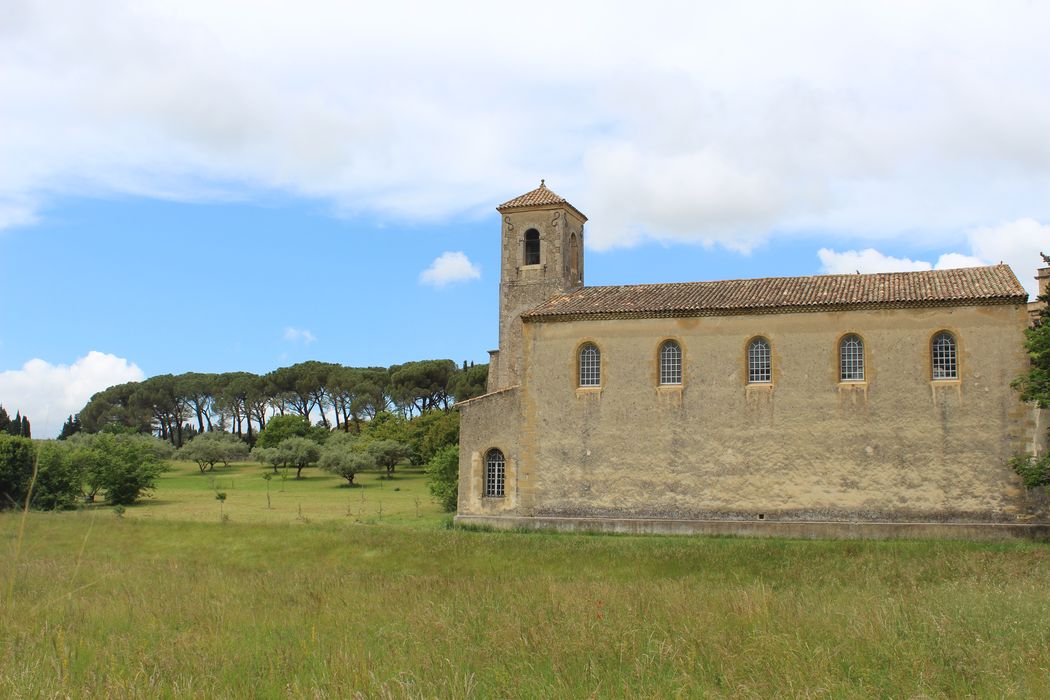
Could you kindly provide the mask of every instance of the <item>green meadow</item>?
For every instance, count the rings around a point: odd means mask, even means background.
[[[1050,697],[1050,545],[1040,543],[848,542],[542,534],[454,529],[429,499],[421,474],[403,470],[390,482],[366,473],[359,488],[346,488],[335,478],[307,469],[307,479],[262,479],[259,465],[240,465],[201,476],[193,465],[181,464],[162,478],[154,497],[118,516],[106,506],[65,513],[3,514],[0,523],[0,698],[418,697],[422,698],[557,697]],[[222,520],[216,490],[226,493]]]
[[[306,524],[311,522],[332,521],[373,524],[380,523],[436,528],[448,520],[432,500],[421,469],[404,466],[398,467],[392,480],[381,478],[381,472],[366,472],[358,475],[352,488],[344,478],[313,468],[304,469],[301,481],[295,478],[295,469],[273,471],[256,463],[233,464],[202,473],[193,462],[175,462],[170,470],[161,476],[154,496],[126,510],[124,517],[128,519],[218,522],[223,515],[228,523]],[[227,494],[220,513],[220,505],[215,497],[218,492]]]

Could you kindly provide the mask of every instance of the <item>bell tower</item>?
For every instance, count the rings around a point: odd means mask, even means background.
[[[585,215],[547,187],[542,179],[540,187],[496,207],[502,216],[499,350],[490,352],[489,392],[517,385],[521,380],[523,346],[521,314],[555,296],[573,291],[583,286],[584,273],[583,252]]]

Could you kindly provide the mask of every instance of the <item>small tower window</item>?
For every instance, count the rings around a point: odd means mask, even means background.
[[[580,260],[578,239],[574,231],[570,238],[570,280],[573,284],[580,282]]]
[[[682,353],[680,345],[675,340],[668,340],[662,344],[659,354],[659,381],[661,385],[678,385],[682,384]]]
[[[540,264],[540,233],[535,229],[530,229],[526,231],[524,241],[524,265],[536,265]]]
[[[593,344],[588,343],[579,350],[579,387],[595,387],[600,386],[601,374],[601,362],[599,349]]]
[[[498,449],[493,448],[487,452],[485,464],[485,497],[503,497],[505,494],[505,458],[503,453]]]
[[[932,375],[933,380],[952,380],[958,378],[958,368],[956,342],[954,337],[951,333],[944,331],[934,336],[931,347]]]
[[[839,349],[840,361],[840,382],[864,381],[865,377],[863,342],[860,337],[854,334],[846,335],[841,341]]]
[[[747,352],[748,368],[748,383],[771,383],[772,374],[771,369],[771,348],[769,342],[763,338],[756,338],[749,343]]]

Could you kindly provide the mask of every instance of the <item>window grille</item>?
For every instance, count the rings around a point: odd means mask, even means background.
[[[750,343],[748,349],[748,383],[770,383],[772,375],[771,370],[771,353],[770,344],[764,338],[757,338]]]
[[[843,338],[840,344],[840,381],[844,382],[857,381],[863,381],[865,377],[863,342],[859,336],[851,334]]]
[[[485,497],[503,497],[505,494],[505,459],[503,453],[498,449],[491,449],[486,456],[485,487]]]
[[[583,387],[600,386],[601,378],[601,367],[600,352],[596,346],[592,344],[588,344],[581,348],[579,355],[579,386]]]
[[[680,385],[682,382],[682,352],[679,345],[676,341],[668,340],[661,346],[659,354],[659,381],[661,385]]]
[[[958,369],[956,343],[952,334],[947,332],[940,332],[933,338],[931,351],[932,367],[932,376],[933,380],[958,379]]]
[[[535,229],[529,229],[525,234],[525,246],[524,265],[535,265],[540,264],[540,237],[539,232]]]

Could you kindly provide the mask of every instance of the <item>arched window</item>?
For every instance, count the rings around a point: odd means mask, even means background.
[[[504,454],[498,449],[495,448],[488,451],[485,462],[485,497],[503,497],[505,494],[505,461]]]
[[[599,349],[593,344],[588,343],[581,348],[579,352],[579,387],[586,387],[600,386],[601,378],[601,361]]]
[[[756,338],[748,344],[748,383],[770,383],[772,378],[771,365],[771,348],[769,342],[763,338]]]
[[[668,340],[661,345],[659,353],[659,383],[662,385],[678,385],[682,384],[682,353],[680,345],[675,340]]]
[[[944,331],[934,335],[931,346],[932,378],[936,380],[958,379],[958,372],[957,351],[955,338],[951,333]]]
[[[865,377],[863,340],[853,333],[842,338],[839,347],[840,371],[840,382],[864,381]]]
[[[577,237],[575,231],[570,238],[570,281],[573,283],[579,282],[580,278],[579,261],[579,246]]]
[[[540,263],[540,233],[535,229],[530,229],[526,231],[524,241],[524,265],[535,265]]]

